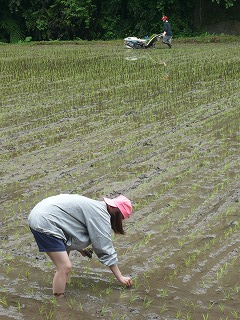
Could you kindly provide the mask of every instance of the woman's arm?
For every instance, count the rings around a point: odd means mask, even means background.
[[[126,277],[122,276],[122,275],[119,269],[117,264],[116,264],[109,266],[109,267],[111,271],[112,271],[114,275],[118,280],[119,282],[123,284],[127,287],[130,287],[132,284],[132,279],[130,277]]]

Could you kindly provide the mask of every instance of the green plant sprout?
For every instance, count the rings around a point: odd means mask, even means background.
[[[151,299],[147,296],[144,297],[143,306],[145,308],[149,308],[151,304],[153,301],[152,299]]]
[[[5,307],[9,306],[8,305],[8,303],[6,297],[2,297],[0,300],[0,303]]]
[[[132,304],[139,299],[139,295],[136,293],[131,292],[130,301],[129,299],[130,304]]]
[[[233,316],[235,320],[239,319],[239,312],[238,312],[234,310],[229,312],[233,315]]]
[[[158,296],[162,298],[163,298],[167,297],[169,293],[168,294],[168,289],[167,288],[163,288],[161,289],[157,289],[158,293]]]

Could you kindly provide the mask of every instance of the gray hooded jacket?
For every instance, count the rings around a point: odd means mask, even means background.
[[[111,266],[118,262],[117,255],[112,243],[112,232],[109,212],[108,214],[106,203],[103,201],[99,201],[75,194],[62,194],[50,197],[43,200],[34,207],[30,213],[28,219],[29,226],[36,231],[57,237],[64,240],[67,251],[72,250],[78,250],[83,249],[92,244],[94,252],[98,257],[101,263],[107,266]]]

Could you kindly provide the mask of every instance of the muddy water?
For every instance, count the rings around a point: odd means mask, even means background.
[[[49,81],[49,90],[38,77],[43,91],[17,77],[13,91],[4,88],[1,129],[1,184],[0,319],[7,319],[138,319],[240,319],[239,230],[239,90],[239,74],[233,75],[219,86],[219,82],[208,79],[200,84],[197,78],[185,87],[173,72],[172,65],[184,63],[185,51],[189,50],[188,59],[198,60],[199,48],[178,47],[178,53],[161,50],[150,51],[152,59],[159,61],[159,53],[167,66],[155,64],[143,54],[134,51],[134,60],[126,60],[126,52],[118,48],[117,54],[122,56],[121,67],[131,68],[136,77],[119,72],[123,82],[110,91],[111,84],[105,78],[105,92],[100,87],[91,94],[95,96],[95,104],[87,104],[90,94],[86,89],[84,98],[78,90],[82,85],[83,74],[76,75],[61,81],[45,70],[45,81]],[[70,256],[74,266],[66,297],[60,300],[53,299],[51,293],[51,283],[54,272],[53,266],[45,255],[39,253],[27,226],[27,216],[32,207],[44,197],[62,192],[77,192],[96,199],[123,193],[133,200],[135,214],[125,223],[126,235],[114,237],[113,241],[119,257],[119,265],[122,273],[134,277],[134,287],[126,289],[116,282],[108,269],[100,264],[95,255],[91,261],[73,252]],[[17,47],[16,53],[11,51],[13,62],[18,56],[39,55],[41,64],[47,56],[49,61],[64,53],[57,48],[26,49]],[[90,55],[103,55],[109,64],[116,55],[108,48],[101,48],[99,53],[90,48]],[[216,48],[210,47],[201,47],[224,61],[225,48]],[[66,47],[65,52],[81,56],[83,48]],[[154,78],[139,70],[146,64],[150,74],[157,69],[158,75]],[[142,83],[150,89],[143,94],[141,87]],[[9,54],[9,47],[3,48],[2,56]],[[89,79],[85,79],[85,86],[94,87]],[[13,76],[11,68],[6,63],[9,77]],[[171,89],[181,90],[175,94],[168,95]],[[239,48],[232,47],[231,51],[239,52]],[[34,74],[36,61],[31,67]],[[166,81],[166,71],[171,75]],[[182,67],[182,72],[189,72]]]

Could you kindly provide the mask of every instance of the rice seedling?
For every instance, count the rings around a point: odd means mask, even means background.
[[[28,267],[25,271],[25,275],[28,280],[30,276],[30,271]]]
[[[45,312],[45,316],[46,320],[52,320],[55,314],[55,311],[50,309],[46,314]]]
[[[38,312],[39,310],[39,315],[42,316],[43,316],[45,311],[46,307],[43,303],[39,308]]]
[[[165,311],[168,311],[168,308],[166,303],[164,303],[164,304],[160,306],[160,312],[159,310],[160,314],[167,312]]]
[[[7,298],[6,297],[2,297],[0,300],[1,305],[3,305],[5,307],[9,306],[8,305]]]
[[[221,304],[219,304],[219,307],[222,313],[224,313],[225,307],[225,305]]]
[[[185,315],[183,319],[188,320],[192,320],[193,319],[191,314],[189,313],[187,313],[186,316]]]
[[[76,300],[78,299],[72,298],[71,298],[67,300],[67,305],[73,310],[77,308],[75,307],[77,307],[79,311],[83,311],[84,308],[83,307],[82,303],[80,303]]]
[[[108,311],[108,306],[102,306],[100,312],[101,316],[104,316]]]
[[[233,315],[234,319],[237,319],[235,320],[239,319],[239,312],[238,312],[234,310],[229,312]]]
[[[163,288],[161,289],[157,289],[158,293],[157,297],[158,296],[162,298],[164,298],[168,296],[168,289],[167,288]]]
[[[143,300],[143,307],[145,308],[149,308],[151,304],[153,301],[153,299],[151,299],[147,296],[145,296]]]

